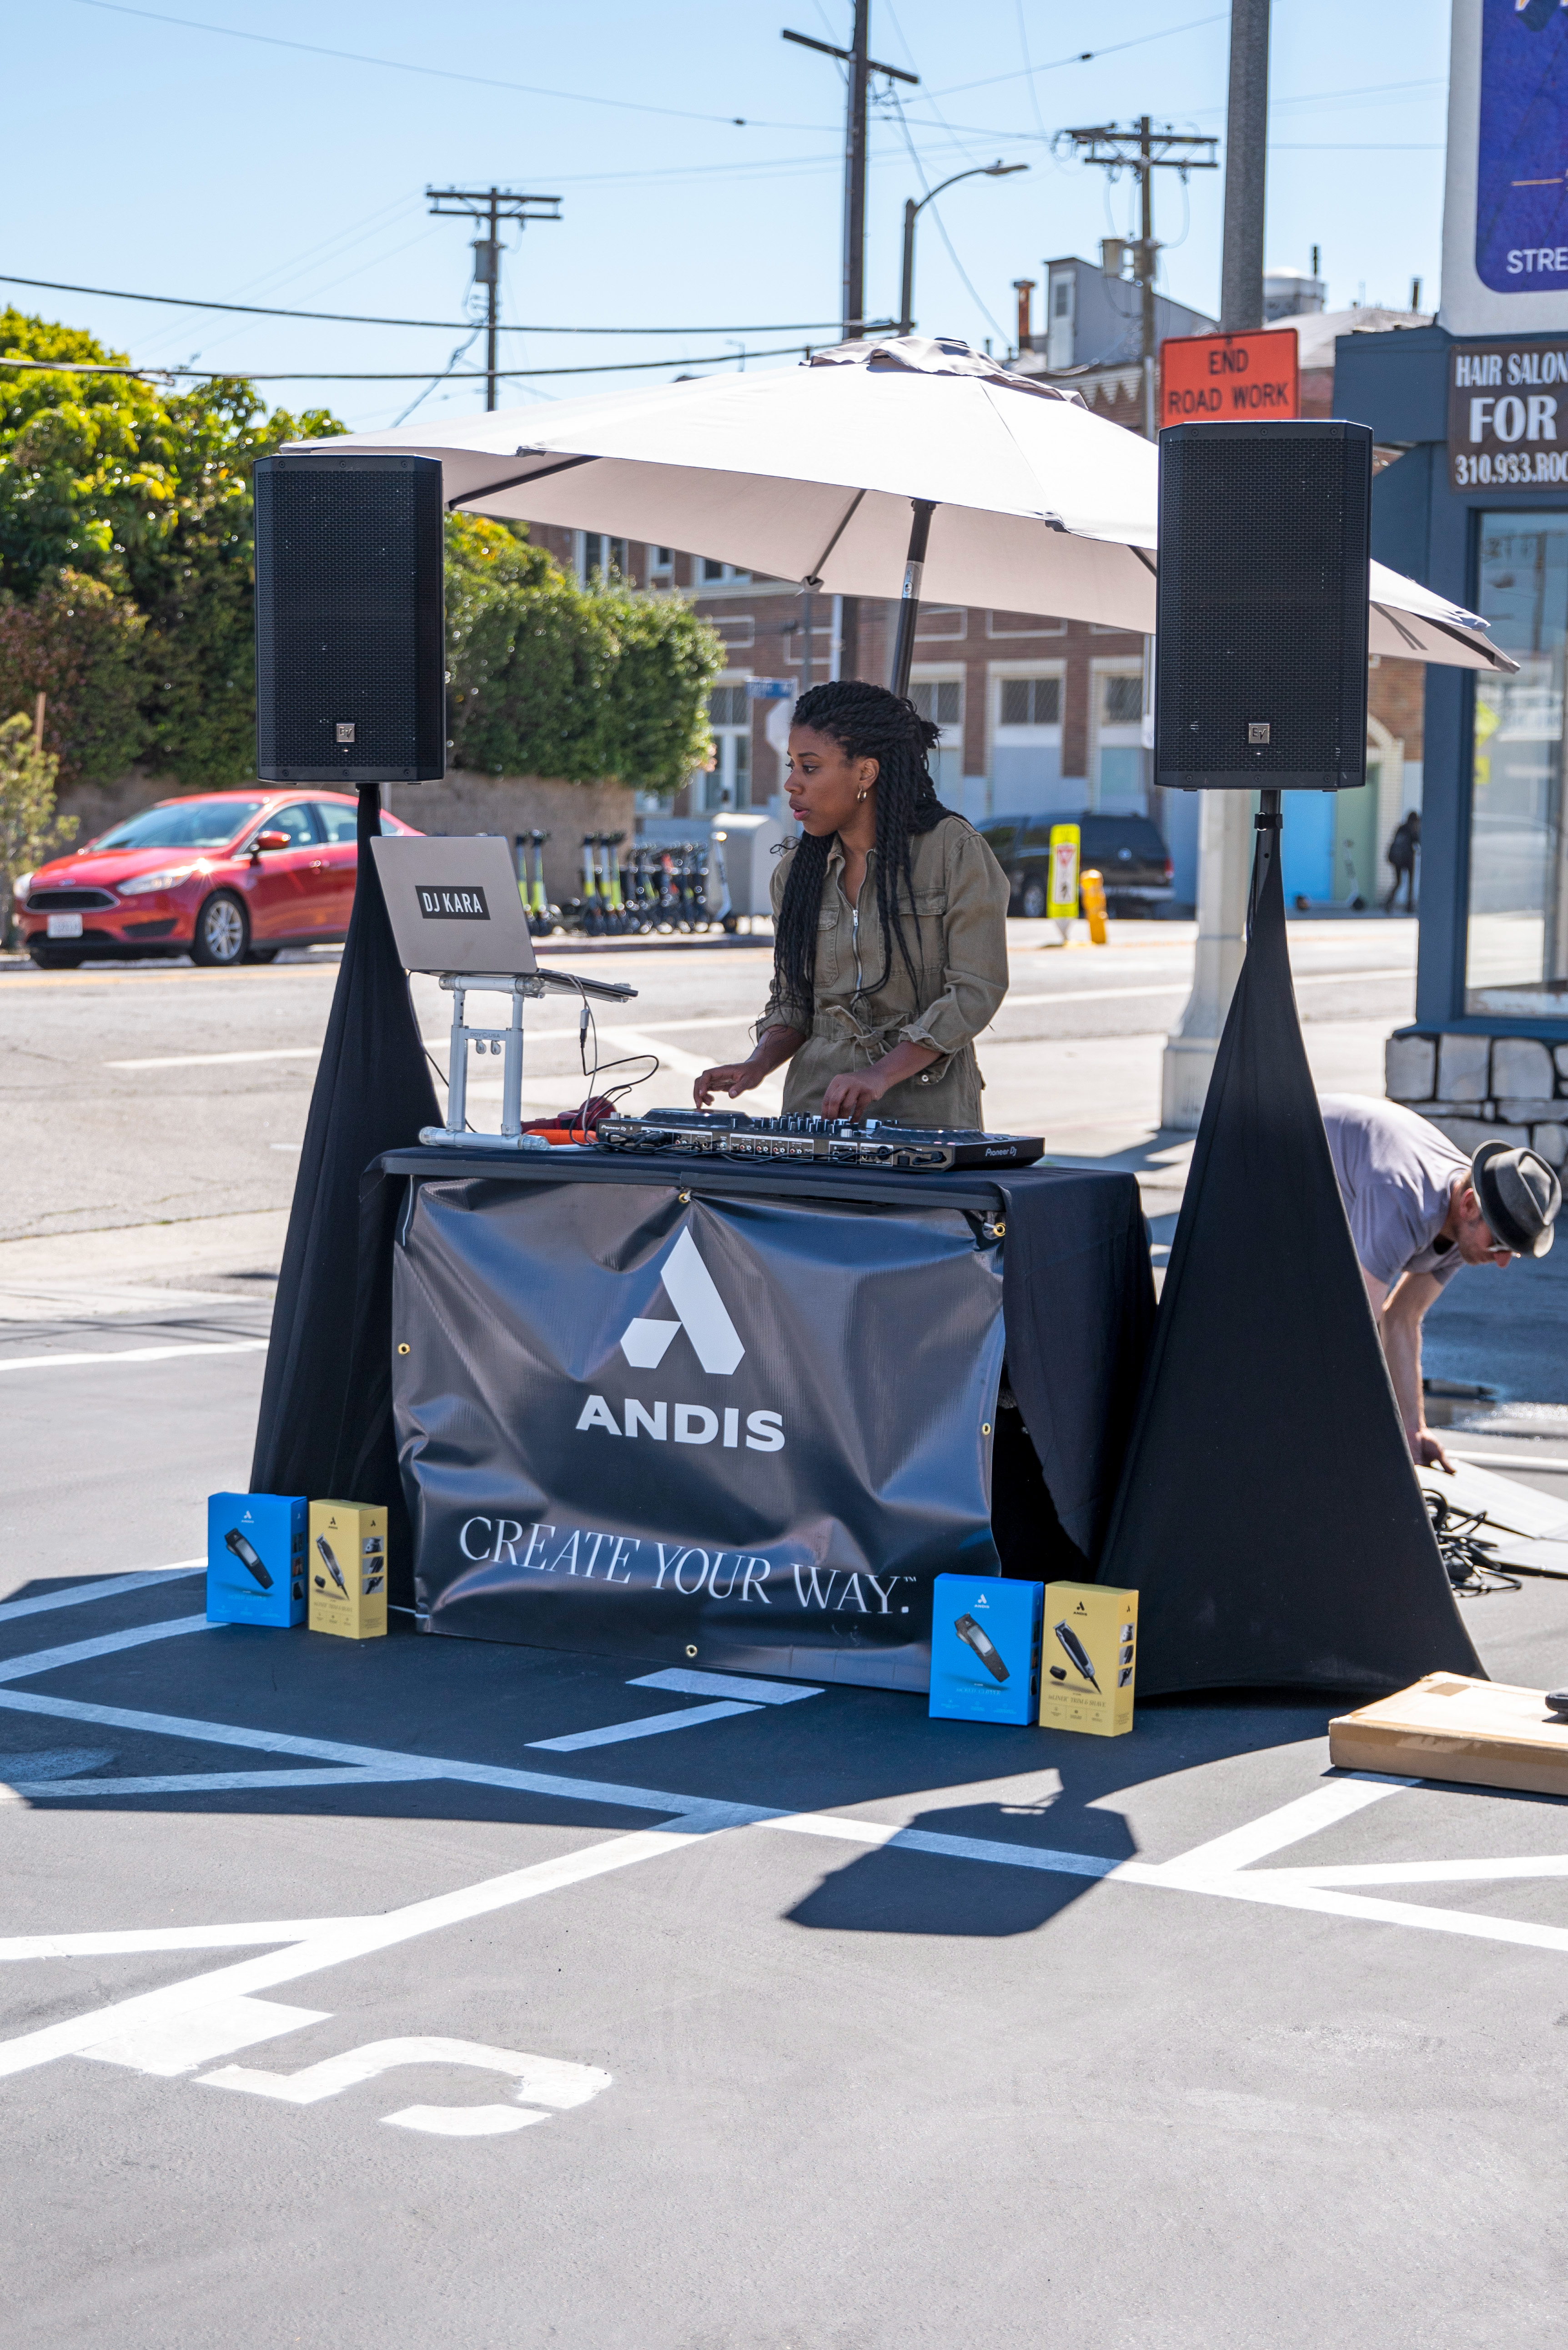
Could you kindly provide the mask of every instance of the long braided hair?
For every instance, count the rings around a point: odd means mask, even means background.
[[[938,800],[929,769],[929,754],[940,738],[940,727],[921,716],[909,698],[861,681],[835,681],[810,689],[799,698],[792,716],[792,725],[815,730],[838,742],[847,758],[875,757],[878,763],[876,799],[877,902],[884,964],[869,993],[886,984],[896,946],[912,980],[917,976],[901,918],[914,908],[909,841],[954,814]],[[780,995],[809,1018],[814,1002],[815,962],[821,897],[833,836],[801,835],[785,883],[775,935],[775,971]]]

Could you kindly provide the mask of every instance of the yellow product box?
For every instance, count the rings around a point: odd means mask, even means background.
[[[337,1501],[312,1501],[309,1511],[308,1577],[308,1628],[355,1639],[384,1636],[387,1630],[388,1521],[385,1507]]]
[[[1042,1652],[1040,1724],[1106,1736],[1126,1734],[1133,1726],[1138,1592],[1088,1583],[1054,1582],[1045,1585]]]

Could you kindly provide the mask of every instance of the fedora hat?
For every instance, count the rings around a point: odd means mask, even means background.
[[[1530,1149],[1491,1141],[1476,1149],[1471,1161],[1472,1180],[1485,1221],[1499,1244],[1521,1256],[1543,1257],[1552,1246],[1554,1221],[1562,1204],[1562,1187],[1556,1173],[1542,1157]]]

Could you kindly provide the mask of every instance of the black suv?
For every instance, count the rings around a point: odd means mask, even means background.
[[[1026,816],[997,816],[982,821],[977,827],[1009,877],[1012,890],[1008,912],[1034,919],[1046,914],[1050,831],[1054,825],[1072,823],[1080,827],[1080,869],[1098,869],[1105,884],[1108,911],[1116,916],[1147,915],[1171,900],[1173,867],[1165,841],[1154,821],[1146,816],[1069,811]]]

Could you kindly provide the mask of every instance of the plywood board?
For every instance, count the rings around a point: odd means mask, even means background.
[[[1492,1526],[1523,1536],[1536,1538],[1568,1537],[1568,1508],[1562,1499],[1472,1464],[1460,1462],[1452,1473],[1424,1466],[1416,1472],[1423,1491],[1440,1494],[1451,1509],[1462,1513],[1484,1512]]]
[[[1545,1705],[1543,1693],[1439,1672],[1329,1723],[1330,1758],[1335,1767],[1392,1773],[1568,1797],[1568,1721],[1559,1721]]]

